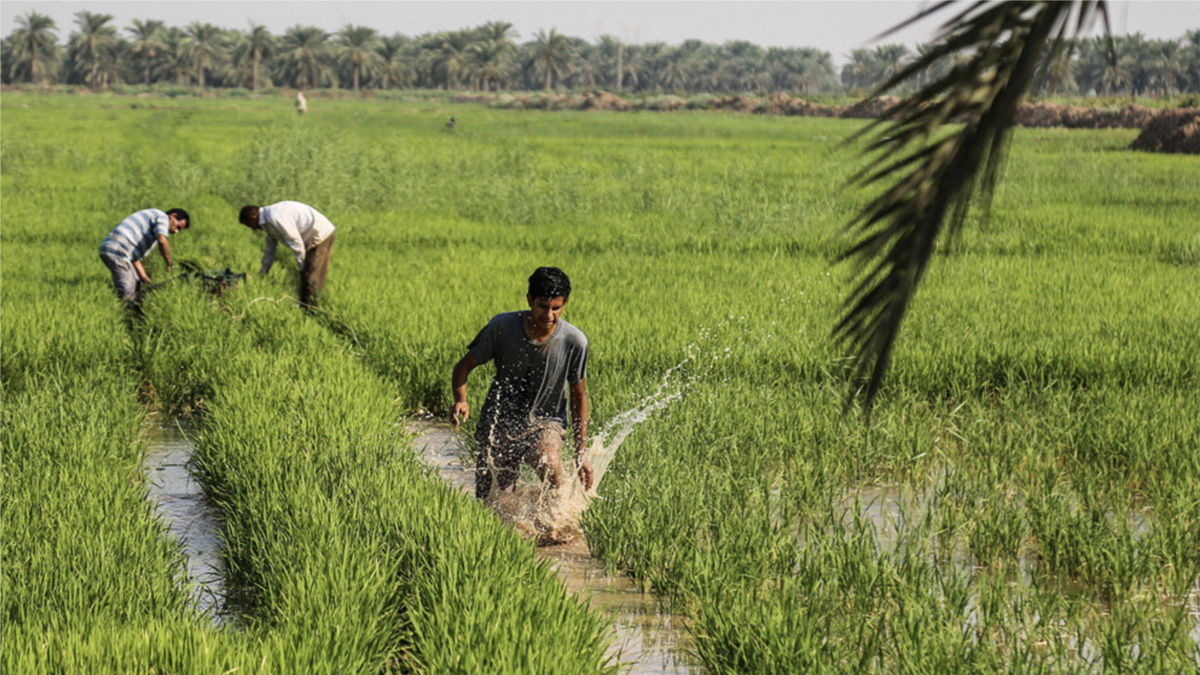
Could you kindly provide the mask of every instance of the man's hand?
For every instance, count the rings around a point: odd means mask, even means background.
[[[589,460],[582,454],[577,458],[578,466],[578,473],[580,481],[585,491],[591,490],[594,478],[594,471]]]
[[[469,374],[478,364],[472,355],[468,353],[453,367],[452,378],[452,395],[455,401],[452,411],[452,419],[456,428],[469,419],[470,408],[467,402],[467,382]]]
[[[470,407],[466,401],[454,403],[452,414],[452,419],[455,427],[458,427],[469,419]]]

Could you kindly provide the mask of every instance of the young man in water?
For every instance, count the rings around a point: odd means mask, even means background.
[[[515,486],[522,461],[534,467],[547,489],[555,490],[565,485],[567,477],[560,454],[566,438],[568,398],[579,478],[585,490],[590,489],[594,471],[585,456],[589,408],[586,388],[587,340],[582,331],[560,318],[572,290],[567,275],[555,267],[540,267],[530,276],[527,296],[528,310],[503,313],[494,317],[468,345],[468,352],[454,367],[452,375],[453,420],[456,427],[468,419],[467,384],[470,371],[494,359],[497,370],[482,410],[476,432],[479,453],[476,472],[476,498],[486,499],[494,486],[503,491]]]

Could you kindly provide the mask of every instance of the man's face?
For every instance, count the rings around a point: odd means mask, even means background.
[[[169,233],[173,235],[182,230],[188,227],[188,220],[179,220],[174,213],[169,216]]]
[[[262,228],[259,222],[259,217],[260,211],[256,210],[252,213],[247,215],[245,219],[240,220],[241,224],[245,225],[253,230],[261,230]]]
[[[526,295],[530,308],[530,317],[534,325],[542,329],[552,330],[557,324],[567,301],[562,295],[552,298],[536,298]]]

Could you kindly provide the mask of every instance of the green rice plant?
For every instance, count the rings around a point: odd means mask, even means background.
[[[73,370],[110,353],[41,305],[62,300],[104,306],[108,291],[93,252],[59,263],[41,253],[95,246],[101,236],[66,227],[11,227],[12,222],[65,222],[82,211],[106,225],[120,218],[112,202],[186,198],[199,226],[182,236],[177,252],[208,266],[254,271],[262,240],[234,222],[238,206],[292,197],[315,204],[339,227],[338,250],[315,322],[289,307],[296,268],[290,260],[215,301],[184,285],[154,296],[118,363],[136,363],[162,407],[201,410],[200,454],[206,486],[227,511],[230,569],[254,591],[249,617],[256,653],[290,666],[462,670],[545,665],[561,654],[543,642],[526,657],[510,651],[537,627],[556,624],[597,668],[599,627],[556,599],[562,591],[529,567],[528,550],[473,504],[428,481],[395,431],[405,411],[446,408],[449,368],[492,314],[523,307],[524,279],[538,265],[559,265],[576,287],[564,316],[589,335],[593,429],[642,400],[676,365],[681,399],[638,427],[621,448],[584,520],[592,551],[693,617],[697,649],[710,671],[996,672],[1185,671],[1196,667],[1195,624],[1180,599],[1196,582],[1200,445],[1195,285],[1187,259],[1200,192],[1186,158],[1125,153],[1134,131],[1018,130],[990,221],[936,254],[869,425],[842,409],[847,363],[827,339],[842,291],[834,234],[866,200],[841,188],[855,166],[830,150],[862,125],[856,121],[680,112],[669,116],[506,110],[433,102],[329,100],[300,126],[287,100],[191,100],[156,109],[106,108],[69,98],[14,109],[6,96],[3,123],[4,281],[36,268],[58,282],[19,310],[53,326],[41,342],[36,322],[16,322],[5,286],[1,378],[6,394],[37,388],[29,377],[61,354]],[[176,142],[192,167],[153,172],[101,162],[114,155],[149,157],[142,131],[157,145]],[[494,658],[458,645],[455,635],[502,646]],[[868,496],[891,490],[912,497],[901,509]],[[340,648],[329,641],[338,623],[360,625]],[[287,651],[303,632],[321,636],[310,650]],[[519,570],[480,574],[478,560]],[[469,390],[477,410],[488,371]],[[452,135],[441,124],[452,113],[461,121]],[[516,598],[505,592],[515,584],[535,589]],[[532,617],[498,624],[496,615]]]

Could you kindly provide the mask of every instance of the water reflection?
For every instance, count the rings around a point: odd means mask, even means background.
[[[222,623],[226,620],[224,574],[221,559],[221,523],[216,508],[209,504],[200,485],[190,474],[189,465],[194,448],[188,438],[190,431],[171,420],[168,424],[154,425],[146,432],[148,448],[144,463],[149,499],[168,528],[169,535],[178,543],[186,559],[188,585],[198,609],[217,623]]]

